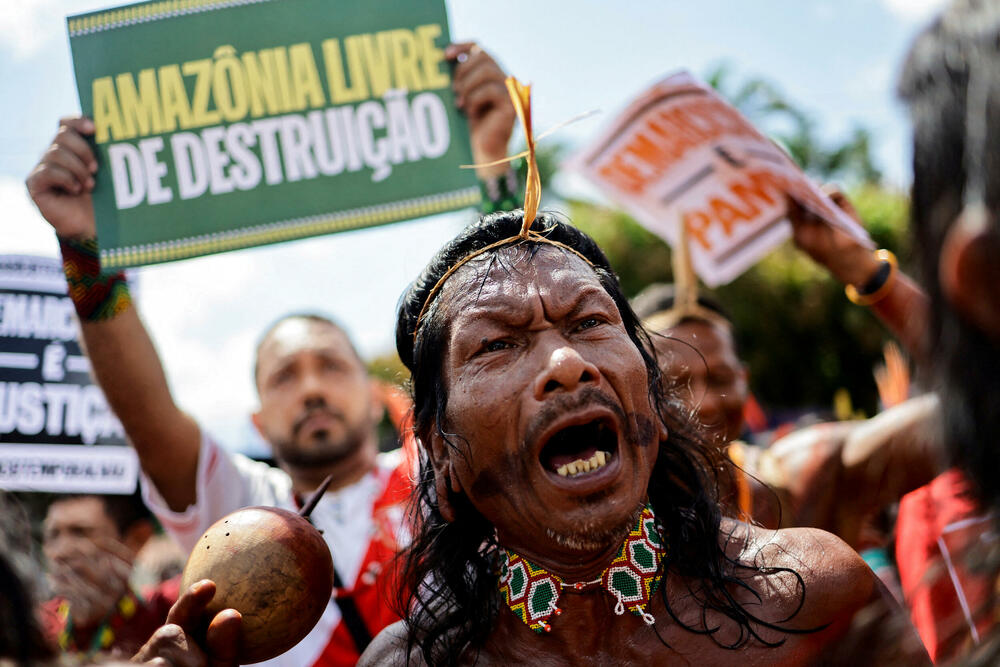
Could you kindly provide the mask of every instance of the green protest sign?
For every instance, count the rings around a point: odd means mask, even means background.
[[[359,4],[324,0],[162,0],[68,17],[68,26],[81,109],[94,119],[99,171],[93,197],[104,269],[154,263],[387,223],[475,205],[480,199],[473,171],[458,168],[472,161],[467,126],[455,108],[443,48],[450,41],[444,0],[369,0]]]

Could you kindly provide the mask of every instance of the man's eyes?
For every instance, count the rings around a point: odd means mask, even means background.
[[[294,380],[302,373],[343,374],[349,372],[349,366],[338,359],[322,359],[314,365],[308,366],[301,366],[297,364],[293,364],[283,367],[272,374],[267,382],[271,386],[279,386],[285,384]]]
[[[513,343],[507,339],[499,339],[489,340],[484,338],[481,342],[480,351],[487,353],[501,351],[513,347]]]
[[[576,327],[577,330],[585,330],[593,328],[598,326],[605,321],[595,316],[586,318],[579,322]]]
[[[294,371],[290,368],[286,368],[279,371],[272,376],[272,384],[279,385],[291,380],[294,376]]]
[[[483,337],[480,343],[477,354],[497,352],[509,349],[516,347],[516,342],[509,338],[502,338],[490,339]],[[576,332],[589,330],[606,323],[604,318],[597,316],[587,317],[579,321],[574,325],[572,330]]]
[[[346,366],[338,360],[327,359],[323,361],[322,365],[322,369],[326,372],[334,372],[339,373],[343,372],[347,370]]]

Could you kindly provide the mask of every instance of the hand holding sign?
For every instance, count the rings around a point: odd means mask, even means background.
[[[45,219],[51,223],[58,236],[71,239],[94,238],[96,231],[91,193],[95,185],[94,175],[98,166],[95,156],[84,137],[94,134],[94,123],[86,117],[68,117],[60,120],[59,130],[38,164],[26,179],[27,190]]]
[[[859,242],[857,238],[825,220],[797,202],[794,198],[789,197],[788,208],[788,218],[792,225],[794,243],[815,261],[829,270],[838,281],[846,285],[862,285],[878,270],[880,263],[866,246]],[[860,219],[854,207],[843,193],[834,187],[826,186],[824,190],[843,213],[860,223]]]
[[[871,244],[864,230],[809,180],[784,151],[760,133],[739,112],[708,87],[684,71],[660,81],[633,101],[604,134],[572,160],[571,166],[586,176],[651,230],[676,245],[682,223],[690,236],[692,261],[699,276],[710,287],[731,281],[791,235],[786,221],[788,196],[793,198],[818,217],[856,239],[863,246]]]
[[[468,121],[473,154],[474,164],[487,164],[505,158],[516,115],[504,83],[506,75],[493,58],[472,42],[452,44],[445,51],[445,57],[455,62],[453,89],[457,108],[464,112]],[[478,176],[484,179],[505,173],[508,167],[506,163],[477,169]]]
[[[363,7],[331,6],[323,0],[244,3],[206,0],[193,9],[173,11],[167,2],[150,1],[69,17],[68,26],[82,111],[92,117],[99,172],[93,194],[103,270],[172,260],[388,223],[471,206],[481,199],[473,175],[457,168],[472,159],[464,121],[455,107],[444,49],[450,40],[443,0],[421,0],[407,3],[373,0]]]

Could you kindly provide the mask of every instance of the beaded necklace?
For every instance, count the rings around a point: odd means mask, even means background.
[[[626,537],[616,557],[602,572],[600,576],[592,581],[569,583],[554,574],[507,549],[503,550],[505,558],[497,584],[508,607],[536,633],[551,632],[550,617],[562,615],[558,603],[563,590],[582,591],[598,587],[603,588],[616,599],[615,613],[622,616],[626,610],[640,617],[649,625],[654,625],[655,619],[646,609],[661,582],[660,563],[667,550],[656,528],[655,515],[648,504],[642,511],[635,525]]]

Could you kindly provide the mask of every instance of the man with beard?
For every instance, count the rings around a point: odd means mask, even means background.
[[[153,533],[152,517],[136,493],[131,496],[86,495],[57,497],[49,504],[42,527],[43,550],[48,566],[48,580],[55,597],[41,606],[41,614],[46,635],[51,644],[78,659],[89,659],[99,655],[129,658],[167,618],[168,610],[178,597],[178,580],[169,581],[149,590],[133,590],[129,583],[135,557]]]
[[[663,392],[647,338],[600,249],[588,236],[548,215],[541,215],[523,230],[523,211],[491,215],[459,234],[437,254],[402,299],[396,333],[398,354],[412,372],[415,428],[423,453],[415,493],[421,522],[406,554],[405,579],[412,593],[401,600],[407,619],[383,631],[363,657],[362,664],[600,664],[793,664],[873,664],[893,660],[926,664],[926,656],[913,632],[880,638],[887,617],[898,617],[879,582],[856,554],[833,535],[811,529],[767,530],[721,517],[714,468],[696,431]],[[852,630],[867,633],[859,655],[830,644]]]
[[[84,137],[94,131],[89,118],[63,120],[56,138],[26,182],[30,194],[59,237],[68,283],[95,375],[138,454],[144,475],[144,497],[166,528],[188,551],[208,526],[226,514],[247,505],[271,505],[293,509],[329,475],[333,482],[310,517],[329,544],[336,570],[335,595],[319,623],[303,641],[272,664],[292,666],[353,664],[374,634],[398,617],[387,604],[386,594],[393,571],[392,560],[406,535],[402,525],[403,505],[409,494],[409,469],[398,452],[379,455],[375,425],[382,411],[363,363],[343,330],[328,319],[310,314],[287,316],[266,331],[258,347],[254,374],[261,407],[252,419],[262,435],[271,443],[278,469],[224,452],[173,401],[159,358],[131,302],[122,276],[100,276],[91,195],[96,161]],[[457,105],[467,115],[475,160],[482,165],[506,155],[515,113],[503,85],[503,73],[491,57],[472,43],[448,46],[445,56],[455,64],[453,85]],[[506,166],[478,170],[488,192],[497,200],[509,195]]]

